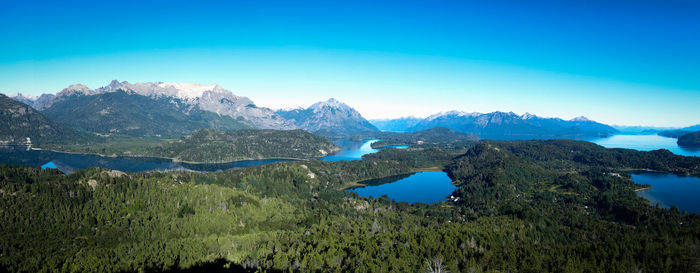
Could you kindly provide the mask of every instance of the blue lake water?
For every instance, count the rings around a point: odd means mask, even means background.
[[[377,152],[382,149],[390,149],[388,148],[403,149],[408,148],[408,145],[398,145],[386,146],[379,149],[375,149],[371,147],[371,144],[378,141],[377,139],[360,141],[355,141],[348,139],[337,139],[333,141],[336,145],[340,147],[340,151],[334,154],[323,157],[322,156],[322,160],[327,161],[357,160],[361,160],[363,155]]]
[[[446,197],[452,194],[457,187],[452,184],[452,181],[445,172],[419,172],[411,175],[398,176],[372,180],[363,181],[362,184],[367,184],[368,186],[350,189],[350,191],[357,193],[359,196],[376,198],[386,194],[391,199],[399,202],[418,203],[433,204],[445,200]]]
[[[659,149],[666,149],[675,154],[687,156],[696,156],[700,157],[700,149],[694,149],[678,146],[675,138],[669,138],[656,135],[614,135],[610,137],[591,140],[592,142],[607,148],[622,148],[633,149],[643,151],[649,151]]]
[[[338,139],[333,142],[340,147],[340,151],[332,155],[326,156],[322,158],[325,161],[357,160],[361,160],[363,155],[380,151],[377,149],[372,149],[371,144],[379,140],[370,140],[358,142],[347,139]]]
[[[21,146],[0,146],[0,163],[35,167],[50,168],[56,168],[67,174],[74,172],[80,169],[86,169],[92,167],[98,167],[127,172],[156,171],[177,170],[187,170],[205,172],[212,172],[233,169],[239,169],[252,166],[256,166],[271,163],[291,160],[287,159],[271,159],[239,161],[226,163],[204,164],[191,164],[179,162],[175,162],[169,159],[138,157],[103,157],[95,155],[74,154],[35,150],[26,150],[26,148]]]
[[[700,177],[680,177],[673,174],[648,172],[636,172],[631,174],[633,181],[638,184],[646,184],[651,185],[651,189],[637,192],[637,194],[651,201],[652,205],[658,205],[665,208],[672,206],[678,207],[680,211],[686,211],[700,214],[700,185]]]

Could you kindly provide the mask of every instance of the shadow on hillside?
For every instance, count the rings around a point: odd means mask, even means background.
[[[218,259],[212,262],[202,263],[197,265],[186,269],[181,269],[177,268],[164,271],[158,270],[146,270],[146,272],[169,273],[199,273],[203,272],[210,273],[227,273],[250,272],[270,272],[275,273],[283,271],[269,270],[257,271],[253,268],[246,268],[240,265],[234,264],[224,259]]]

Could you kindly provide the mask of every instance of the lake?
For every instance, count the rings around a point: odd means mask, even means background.
[[[205,172],[212,172],[233,169],[237,169],[284,161],[291,161],[288,159],[270,159],[238,161],[226,163],[202,164],[192,164],[179,162],[175,162],[169,159],[142,157],[104,157],[96,155],[61,153],[49,151],[35,150],[28,150],[23,146],[0,146],[0,163],[38,167],[46,165],[50,167],[55,167],[67,174],[74,172],[80,169],[86,169],[92,167],[98,167],[127,172],[156,171],[177,170],[187,170]]]
[[[651,189],[636,192],[638,195],[650,201],[654,205],[658,204],[661,207],[668,208],[672,206],[678,207],[680,211],[686,211],[700,214],[700,181],[700,177],[680,177],[673,174],[649,172],[632,172],[631,175],[634,182],[638,184],[646,184],[651,185]]]
[[[294,161],[290,159],[270,159],[237,161],[225,163],[195,164],[174,161],[170,159],[147,157],[105,157],[93,155],[64,153],[40,150],[27,150],[25,146],[0,146],[0,163],[38,167],[46,165],[52,168],[56,168],[68,174],[80,169],[86,169],[92,167],[99,167],[127,172],[185,170],[204,172],[213,172],[234,169],[239,169],[277,162]],[[338,139],[334,141],[341,149],[338,153],[321,158],[327,161],[352,160],[360,160],[363,155],[379,151],[380,150],[371,148],[371,144],[379,140],[354,141],[347,139]],[[393,146],[384,148],[405,148],[408,146]]]
[[[362,159],[362,155],[373,153],[379,151],[379,149],[372,149],[371,144],[378,141],[377,139],[362,141],[359,142],[348,139],[337,139],[333,141],[336,145],[340,147],[340,151],[334,154],[326,156],[322,158],[325,161],[357,160]]]
[[[361,160],[363,155],[377,152],[382,149],[396,148],[397,149],[404,149],[410,147],[407,145],[397,145],[387,146],[377,149],[372,148],[371,144],[380,140],[377,139],[360,141],[355,141],[348,139],[337,139],[333,141],[339,148],[340,146],[340,151],[334,154],[323,157],[322,156],[322,160],[327,161],[357,160]]]
[[[419,172],[414,174],[397,176],[371,180],[360,182],[367,185],[367,186],[350,189],[349,191],[357,193],[359,196],[376,198],[386,194],[389,198],[398,202],[418,203],[433,204],[444,200],[458,188],[452,184],[452,181],[445,172]]]
[[[660,149],[666,149],[675,154],[687,156],[696,156],[700,157],[700,149],[687,148],[678,146],[675,138],[669,138],[656,135],[614,135],[610,137],[590,140],[592,142],[607,148],[624,148],[645,151]]]

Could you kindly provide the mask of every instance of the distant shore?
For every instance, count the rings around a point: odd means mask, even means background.
[[[303,161],[313,159],[319,159],[327,155],[305,158],[279,157],[246,158],[236,160],[228,161],[207,161],[205,162],[195,161],[179,160],[181,159],[167,157],[150,155],[120,155],[114,154],[108,155],[96,153],[74,152],[57,150],[53,149],[35,148],[30,148],[31,150],[40,151],[48,151],[58,153],[81,155],[91,155],[109,158],[123,157],[128,158],[143,158],[166,159],[176,163],[194,164],[224,164],[247,161],[264,160],[288,160]]]

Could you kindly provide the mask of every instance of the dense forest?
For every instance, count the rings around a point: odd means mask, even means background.
[[[66,176],[56,171],[0,165],[0,266],[11,272],[114,272],[161,271],[218,266],[223,269],[270,272],[422,272],[565,272],[697,272],[700,268],[700,216],[654,207],[633,192],[643,186],[634,184],[625,170],[646,169],[692,175],[700,175],[700,159],[673,155],[665,151],[641,152],[619,149],[607,149],[587,142],[555,141],[480,142],[461,154],[440,148],[389,149],[365,156],[361,161],[325,162],[317,160],[278,163],[219,173],[165,172],[125,173],[101,169],[87,169]],[[457,202],[447,201],[432,205],[397,203],[386,197],[374,199],[360,197],[342,189],[365,180],[411,173],[420,168],[444,168],[459,188],[454,194],[460,198]]]
[[[677,141],[678,145],[686,147],[696,148],[700,148],[700,131],[696,131],[698,132],[693,132],[689,133],[679,136],[678,140]]]
[[[194,133],[176,140],[165,142],[159,145],[148,147],[147,151],[149,155],[171,158],[183,161],[210,162],[227,162],[239,160],[270,158],[306,158],[323,156],[340,149],[327,139],[302,130],[250,130],[222,131],[211,129],[200,129]]]
[[[112,137],[115,139],[92,145],[67,145],[55,144],[47,147],[60,151],[106,155],[161,157],[173,159],[186,162],[213,163],[270,158],[307,158],[324,156],[339,149],[333,142],[325,138],[300,130],[245,129],[232,131],[225,131],[213,129],[200,129],[191,134],[172,140],[165,140],[154,138]]]
[[[480,138],[472,134],[462,133],[443,127],[435,127],[435,128],[414,132],[397,133],[395,132],[384,132],[376,133],[376,137],[381,140],[371,144],[373,148],[378,148],[390,146],[405,145],[420,147],[439,147],[449,149],[468,147],[475,143],[476,143]]]

